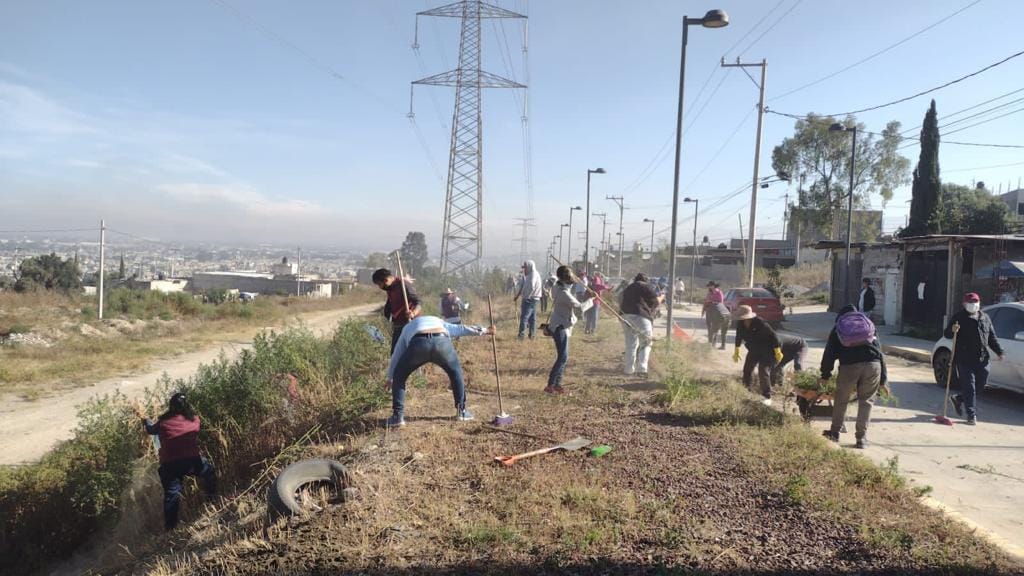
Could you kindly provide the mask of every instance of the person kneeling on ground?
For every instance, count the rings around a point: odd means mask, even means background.
[[[788,363],[793,362],[795,372],[801,372],[808,347],[804,339],[797,336],[783,335],[779,335],[779,339],[781,343],[782,358],[772,371],[772,385],[777,386],[783,382],[784,373],[785,367]]]
[[[957,371],[960,393],[951,398],[958,416],[963,416],[966,408],[966,424],[976,426],[976,393],[984,388],[989,377],[990,349],[996,353],[999,360],[1003,359],[1003,350],[994,331],[990,317],[980,309],[980,296],[975,293],[966,293],[963,300],[963,308],[954,314],[944,333],[947,338],[957,337],[953,362]]]
[[[463,336],[480,336],[494,333],[496,328],[450,324],[435,316],[419,316],[405,326],[396,344],[387,373],[387,387],[392,390],[393,414],[387,421],[388,427],[405,426],[404,405],[406,382],[410,375],[423,365],[431,363],[441,367],[449,377],[454,398],[457,419],[461,421],[473,421],[473,415],[465,406],[466,401],[465,386],[462,368],[451,339]]]
[[[856,448],[864,448],[867,444],[866,434],[874,399],[880,388],[885,388],[887,384],[887,372],[885,359],[872,322],[852,304],[841,309],[834,326],[829,335],[821,363],[821,377],[823,381],[829,380],[836,360],[839,360],[839,371],[834,395],[831,428],[823,432],[824,436],[834,442],[838,442],[848,404],[854,395],[858,401],[858,411],[856,425]]]
[[[564,393],[561,383],[568,360],[569,340],[572,333],[573,326],[577,321],[576,310],[582,310],[584,305],[573,294],[574,286],[577,281],[572,271],[568,266],[562,265],[557,268],[556,275],[558,280],[552,289],[552,310],[547,328],[554,341],[556,352],[556,358],[549,374],[548,383],[543,392],[550,394],[560,394]],[[587,292],[581,297],[585,303],[592,297],[592,293]]]
[[[626,325],[622,326],[625,340],[624,363],[624,374],[629,375],[636,373],[646,375],[648,371],[648,360],[651,346],[655,313],[660,303],[656,292],[645,274],[638,273],[631,284],[624,290],[621,303],[621,308]]]
[[[178,392],[169,399],[169,409],[154,422],[148,420],[139,405],[132,406],[135,413],[142,420],[146,432],[159,438],[159,458],[160,464],[158,472],[164,492],[164,512],[165,528],[169,531],[174,529],[178,523],[180,502],[183,488],[182,481],[187,475],[202,478],[206,495],[210,498],[216,496],[216,478],[214,466],[200,453],[198,445],[198,435],[200,428],[200,420],[188,403],[185,394]]]
[[[746,344],[747,355],[743,368],[743,383],[746,388],[751,389],[753,370],[757,368],[761,394],[763,398],[762,402],[767,406],[772,405],[771,392],[771,372],[783,357],[780,341],[774,330],[753,312],[749,305],[740,305],[734,315],[736,322],[735,330],[736,334],[733,361],[739,363],[741,344]]]

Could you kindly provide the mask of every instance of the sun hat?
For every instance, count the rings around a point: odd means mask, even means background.
[[[743,320],[755,318],[757,316],[756,314],[749,305],[741,305],[734,311],[733,316],[734,320]]]

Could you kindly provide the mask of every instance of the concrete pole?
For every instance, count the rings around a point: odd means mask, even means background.
[[[748,275],[749,279],[748,283],[751,289],[754,285],[754,273],[756,261],[756,235],[757,197],[759,186],[759,164],[762,140],[762,130],[763,126],[766,73],[767,66],[766,59],[762,59],[761,68],[761,79],[759,93],[758,115],[752,185],[751,204],[749,227],[750,238],[749,247]]]
[[[104,293],[105,249],[105,220],[101,219],[100,240],[100,262],[99,271],[98,294],[98,319],[102,320],[104,311]]]

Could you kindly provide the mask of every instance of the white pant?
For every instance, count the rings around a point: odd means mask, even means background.
[[[623,326],[625,342],[624,365],[624,372],[629,375],[638,372],[644,375],[648,370],[648,359],[651,348],[653,329],[652,321],[641,316],[632,314],[625,314],[624,319],[633,327]],[[637,332],[646,335],[642,338]]]

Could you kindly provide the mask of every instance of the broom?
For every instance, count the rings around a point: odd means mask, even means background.
[[[954,425],[953,421],[947,417],[950,385],[953,372],[953,365],[955,354],[956,344],[959,328],[959,323],[953,323],[953,335],[950,358],[947,370],[946,386],[944,399],[943,414],[934,416],[934,422],[953,427]]]

